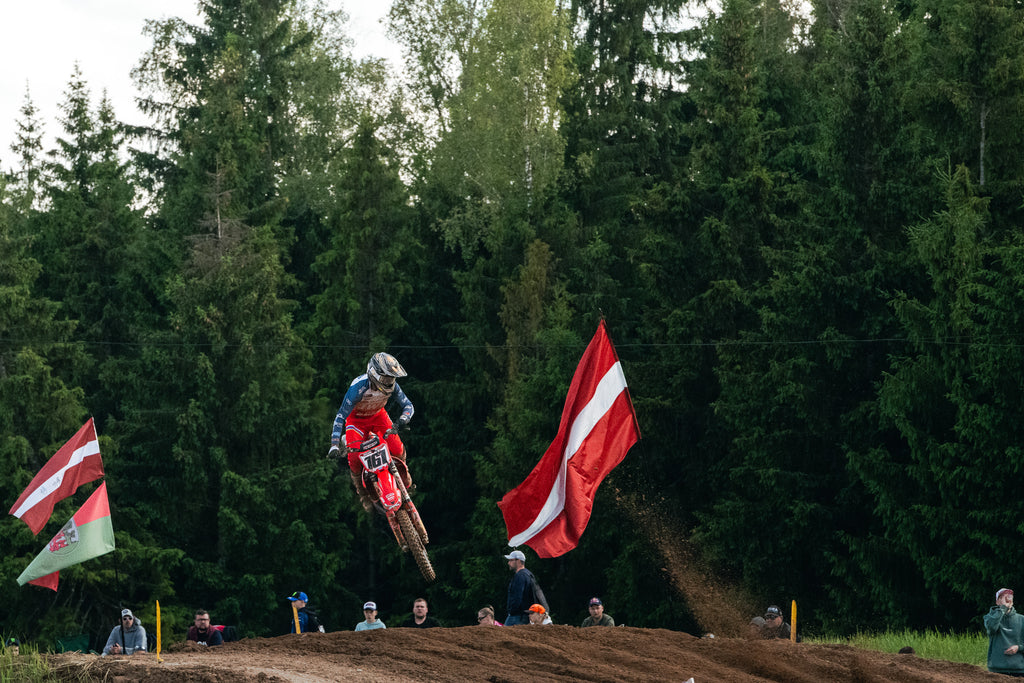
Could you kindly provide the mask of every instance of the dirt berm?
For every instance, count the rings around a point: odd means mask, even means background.
[[[623,627],[584,629],[572,626],[544,626],[435,628],[426,630],[395,628],[375,631],[293,635],[264,639],[248,639],[209,649],[190,643],[173,643],[161,653],[159,662],[155,654],[113,657],[78,654],[53,655],[53,663],[72,677],[86,671],[89,680],[112,682],[188,682],[293,681],[312,682],[357,681],[397,683],[410,681],[520,683],[544,681],[645,682],[653,681],[682,683],[692,677],[696,683],[749,683],[769,681],[788,683],[953,683],[1008,680],[978,667],[904,654],[886,654],[855,649],[847,646],[719,638],[700,638],[670,630]]]

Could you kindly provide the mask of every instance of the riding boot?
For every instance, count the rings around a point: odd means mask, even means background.
[[[349,472],[353,484],[360,499],[361,504],[367,512],[372,512],[374,500],[361,481],[361,476],[355,473],[350,470]]]

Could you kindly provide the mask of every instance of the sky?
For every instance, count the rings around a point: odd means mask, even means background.
[[[142,32],[146,20],[179,17],[191,23],[198,23],[197,1],[192,0],[7,0],[3,4],[3,19],[0,31],[0,168],[9,169],[15,160],[11,149],[27,88],[46,134],[45,148],[49,149],[59,128],[59,108],[76,62],[90,91],[94,109],[105,89],[119,120],[133,124],[148,123],[133,103],[136,92],[129,74],[152,43]],[[329,0],[330,7],[343,9],[349,16],[349,35],[355,42],[354,55],[359,58],[371,56],[395,58],[396,51],[385,38],[381,20],[390,8],[391,0]]]

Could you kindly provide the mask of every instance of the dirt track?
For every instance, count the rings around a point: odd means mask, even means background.
[[[158,683],[181,682],[298,681],[315,683],[348,680],[396,683],[411,681],[521,683],[543,681],[647,682],[658,681],[682,683],[693,676],[695,683],[748,683],[770,681],[789,683],[853,683],[1001,681],[1008,680],[977,667],[904,655],[874,653],[844,646],[793,644],[787,641],[751,641],[729,638],[701,639],[681,632],[624,627],[583,629],[571,626],[466,627],[423,630],[396,628],[363,632],[344,632],[246,640],[208,649],[189,643],[171,645],[158,663],[155,654],[115,657],[74,654],[54,655],[54,662],[72,672],[88,671],[92,680],[122,682],[142,680]]]

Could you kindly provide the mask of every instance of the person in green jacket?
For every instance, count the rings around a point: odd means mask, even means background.
[[[615,626],[614,619],[609,615],[604,613],[604,608],[602,600],[598,597],[594,597],[589,600],[588,608],[590,615],[582,622],[582,627],[601,626]]]
[[[1024,654],[1020,651],[1024,642],[1024,616],[1016,612],[1013,605],[1013,590],[1001,587],[996,594],[996,604],[984,618],[984,624],[989,637],[987,664],[989,671],[1012,676],[1024,677]]]

